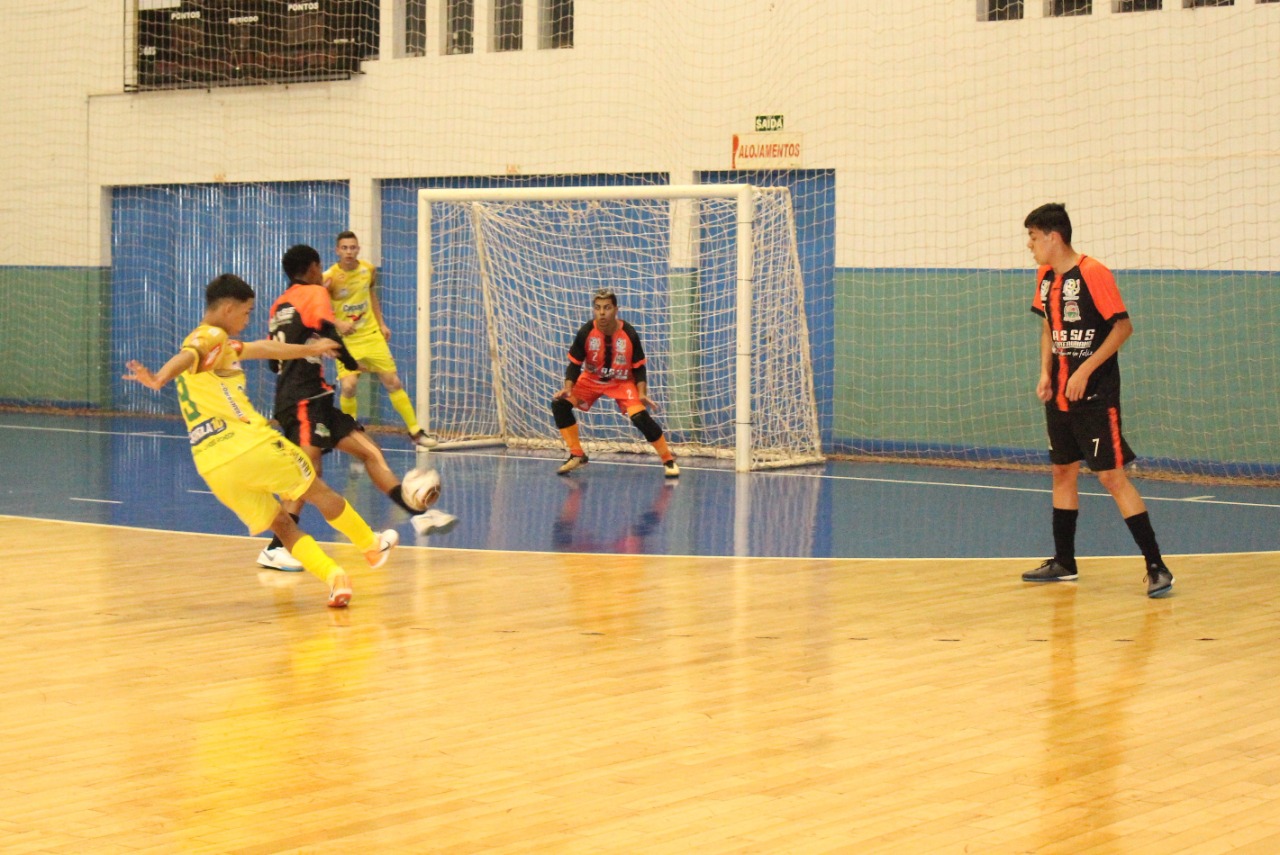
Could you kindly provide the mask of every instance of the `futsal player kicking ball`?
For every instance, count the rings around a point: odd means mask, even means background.
[[[1077,253],[1071,246],[1072,226],[1064,205],[1053,203],[1036,208],[1025,218],[1029,247],[1038,266],[1037,287],[1031,309],[1043,318],[1040,346],[1040,374],[1035,393],[1045,405],[1052,477],[1054,556],[1021,576],[1027,582],[1076,581],[1075,537],[1079,506],[1078,483],[1081,460],[1086,462],[1115,501],[1146,562],[1147,596],[1160,597],[1170,593],[1175,580],[1164,562],[1143,500],[1123,469],[1136,456],[1121,433],[1119,352],[1134,329],[1110,270],[1093,258]]]
[[[580,328],[570,348],[563,389],[554,396],[551,407],[555,423],[569,449],[569,458],[558,468],[558,474],[565,475],[587,464],[589,460],[581,444],[574,408],[586,411],[603,395],[612,399],[658,453],[664,465],[665,478],[678,478],[680,470],[658,424],[649,412],[656,407],[647,394],[646,359],[638,333],[628,322],[619,318],[616,294],[607,289],[598,289],[593,298],[593,319]]]
[[[211,281],[206,290],[206,311],[201,324],[184,339],[180,350],[155,373],[136,360],[129,362],[125,378],[159,391],[171,380],[176,382],[179,407],[189,433],[192,456],[197,469],[219,501],[236,513],[253,535],[271,528],[309,572],[329,585],[328,606],[338,608],[347,606],[353,594],[349,576],[285,511],[276,497],[313,503],[332,526],[351,540],[374,569],[383,565],[399,539],[394,529],[376,535],[346,500],[318,478],[305,453],[274,430],[246,397],[242,359],[317,359],[338,349],[336,342],[320,339],[303,345],[261,340],[244,342],[232,338],[246,327],[256,299],[252,287],[236,275],[224,274]]]
[[[438,491],[421,507],[412,507],[403,494],[401,481],[390,469],[381,450],[355,418],[334,406],[334,389],[326,382],[320,357],[287,361],[271,360],[270,367],[278,374],[274,402],[274,415],[286,437],[306,453],[317,473],[322,473],[322,455],[336,448],[360,460],[374,485],[410,515],[418,534],[447,533],[457,522],[454,516],[426,508],[438,498]],[[338,360],[352,369],[357,365],[337,332],[327,290],[323,285],[320,256],[314,248],[300,244],[286,250],[281,263],[290,285],[272,305],[270,311],[270,339],[295,345],[320,340],[333,342]],[[289,572],[304,569],[277,536],[259,555],[259,565]],[[302,502],[285,501],[285,509],[297,519]]]

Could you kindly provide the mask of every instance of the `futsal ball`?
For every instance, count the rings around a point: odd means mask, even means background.
[[[417,511],[424,511],[438,500],[441,488],[441,482],[439,474],[436,470],[429,468],[415,468],[405,473],[402,480],[402,497],[409,506]]]

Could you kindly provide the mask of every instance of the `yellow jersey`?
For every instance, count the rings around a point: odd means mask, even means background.
[[[236,458],[260,444],[280,437],[263,416],[256,411],[245,392],[245,375],[238,360],[244,343],[229,338],[227,332],[219,327],[202,323],[183,340],[182,350],[191,350],[196,356],[195,364],[175,378],[180,409],[188,430],[192,455],[198,472],[202,474]]]
[[[367,261],[357,259],[356,269],[348,271],[344,270],[336,263],[324,272],[325,279],[333,281],[330,293],[333,311],[336,319],[339,323],[346,321],[354,324],[354,329],[344,339],[361,338],[382,333],[372,310],[371,289],[375,273],[375,267]]]

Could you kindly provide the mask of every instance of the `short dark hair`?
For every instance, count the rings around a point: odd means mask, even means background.
[[[592,302],[601,299],[605,299],[611,302],[616,309],[618,303],[616,295],[613,291],[607,288],[599,288],[594,293]]]
[[[1034,228],[1045,233],[1056,232],[1060,234],[1064,243],[1070,247],[1072,239],[1072,225],[1064,204],[1059,203],[1049,203],[1036,208],[1028,214],[1024,222],[1024,228]]]
[[[345,239],[350,239],[358,241],[358,238],[354,232],[349,230],[344,230],[338,234],[335,240],[335,245]]]
[[[285,252],[282,258],[282,266],[285,274],[289,277],[290,283],[300,282],[312,264],[320,264],[320,257],[318,251],[306,244],[299,244],[291,247]]]
[[[206,288],[206,306],[211,307],[223,300],[229,299],[239,302],[246,302],[255,299],[255,293],[252,287],[239,276],[225,272],[211,280]]]

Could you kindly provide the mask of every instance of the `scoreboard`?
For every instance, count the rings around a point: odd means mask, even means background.
[[[361,61],[378,56],[378,0],[138,0],[137,28],[136,89],[146,90],[342,79],[359,72]]]

